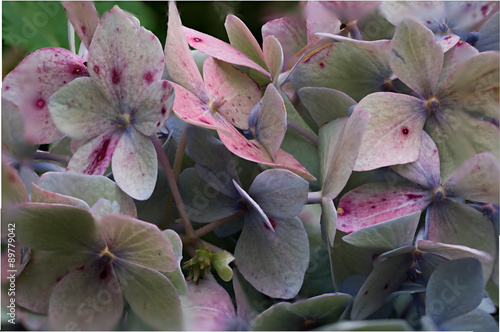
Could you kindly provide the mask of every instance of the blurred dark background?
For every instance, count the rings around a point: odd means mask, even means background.
[[[2,1],[2,30],[2,78],[20,62],[27,54],[44,47],[58,47],[69,48],[67,21],[64,9],[60,2],[48,1]],[[298,2],[278,1],[213,1],[185,1],[187,2],[176,2],[184,25],[211,35],[228,42],[224,26],[225,17],[229,14],[234,14],[243,20],[261,44],[261,28],[264,23],[272,19],[284,16],[288,13],[298,10]],[[166,36],[168,3],[163,1],[96,1],[95,5],[100,15],[111,8],[116,4],[138,17],[144,27],[153,32],[164,45]],[[79,43],[76,35],[77,52]]]

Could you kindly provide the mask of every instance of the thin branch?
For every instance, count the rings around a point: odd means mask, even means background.
[[[322,200],[322,192],[320,191],[316,192],[309,192],[308,195],[306,204],[321,204]]]
[[[150,136],[156,151],[158,158],[159,163],[163,168],[173,196],[179,212],[181,219],[183,222],[186,234],[190,238],[194,238],[194,230],[189,219],[178,188],[173,171],[169,162],[166,154],[162,147],[162,143],[155,135]]]
[[[196,238],[200,238],[200,237],[209,233],[219,227],[239,217],[244,215],[244,211],[240,209],[236,214],[217,220],[206,225],[196,230],[194,234]]]
[[[307,130],[301,126],[293,122],[289,121],[287,121],[287,128],[289,128],[295,131],[303,136],[310,141],[317,147],[318,145],[318,137]]]
[[[59,162],[64,164],[68,164],[71,158],[68,156],[60,155],[44,151],[36,151],[34,155],[34,159],[37,160],[41,160],[54,161]]]

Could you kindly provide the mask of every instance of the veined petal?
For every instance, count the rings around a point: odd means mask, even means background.
[[[74,270],[63,278],[56,286],[50,298],[49,309],[49,319],[51,327],[56,330],[108,330],[113,329],[120,319],[123,309],[123,299],[121,289],[115,273],[110,264],[104,264],[101,260],[97,260],[85,265],[83,268]]]
[[[176,260],[170,240],[160,231],[156,225],[135,219],[131,217],[117,214],[106,214],[101,218],[100,223],[104,235],[110,252],[120,259],[145,267],[164,272],[170,272],[176,269]]]
[[[111,128],[111,130],[93,139],[79,148],[70,160],[67,170],[79,172],[92,175],[103,175],[110,163],[114,152],[123,132],[122,129]]]
[[[422,129],[423,129],[427,114],[423,100],[411,96],[385,92],[371,94],[361,100],[355,107],[355,112],[358,110],[364,110],[370,112],[370,120],[364,134],[359,151],[358,158],[354,167],[354,171],[364,171],[386,166],[411,162],[417,160],[421,142]]]
[[[444,55],[441,46],[435,42],[433,33],[423,25],[415,20],[407,19],[400,23],[397,28],[392,41],[391,67],[397,77],[424,98],[431,98],[434,94],[434,90],[438,81],[443,64]]]
[[[89,1],[62,1],[62,5],[63,5],[66,11],[68,18],[73,26],[75,31],[82,41],[87,49],[88,49],[91,43],[92,38],[97,27],[100,21],[99,18],[98,13],[93,2]]]
[[[205,91],[202,77],[194,60],[183,32],[181,20],[178,11],[174,2],[170,0],[169,4],[167,37],[165,47],[165,53],[166,67],[170,76],[175,82],[191,92],[203,102],[208,102],[208,97]]]
[[[445,192],[446,196],[457,197],[485,203],[499,204],[499,187],[493,184],[499,183],[500,167],[498,159],[490,153],[485,152],[477,155],[467,160],[444,184]]]
[[[132,112],[130,120],[135,129],[136,129],[148,137],[153,134],[166,124],[167,119],[171,112],[174,104],[175,92],[173,84],[165,80],[161,80],[151,84],[144,94],[141,100],[135,105],[135,111]]]
[[[206,90],[213,110],[221,114],[228,122],[241,129],[248,129],[248,117],[253,107],[259,102],[261,94],[259,86],[247,75],[234,67],[230,64],[211,58],[204,61],[203,70]]]
[[[88,77],[83,77],[74,80],[52,95],[48,102],[48,107],[54,122],[59,130],[65,134],[73,138],[83,140],[95,137],[109,131],[116,123],[116,118],[119,114],[109,103],[109,102],[99,89],[92,78]]]
[[[165,60],[161,44],[155,35],[142,27],[137,28],[125,13],[119,7],[115,7],[103,15],[100,25],[96,29],[92,43],[89,49],[88,65],[89,73],[101,91],[121,114],[126,114],[132,111],[142,95],[151,84],[162,77]]]
[[[2,90],[2,97],[18,106],[24,118],[25,137],[28,142],[36,144],[50,143],[63,136],[57,129],[51,118],[47,104],[50,96],[64,85],[76,78],[86,75],[87,69],[84,65],[84,61],[75,54],[66,49],[58,48],[44,48],[34,52],[27,57],[3,79]]]
[[[130,126],[124,130],[122,135],[116,146],[116,149],[112,157],[112,168],[115,181],[120,188],[126,193],[135,199],[141,200],[145,200],[149,198],[153,192],[156,183],[158,167],[157,155],[151,140]]]

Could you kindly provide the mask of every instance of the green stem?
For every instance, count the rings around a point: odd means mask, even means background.
[[[194,234],[196,238],[199,238],[209,233],[219,227],[239,217],[244,215],[244,211],[240,209],[236,214],[217,220],[206,225],[196,230]]]
[[[162,147],[162,143],[155,135],[150,136],[156,151],[158,158],[159,163],[163,168],[169,184],[171,192],[173,196],[182,221],[183,222],[186,234],[190,238],[194,238],[194,230],[188,216],[184,205],[176,182],[174,173],[169,162],[166,154]]]
[[[320,191],[316,192],[309,192],[308,195],[306,204],[321,204],[322,202],[322,192]]]

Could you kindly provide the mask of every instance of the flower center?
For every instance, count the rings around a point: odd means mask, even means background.
[[[128,127],[130,124],[130,114],[126,113],[127,114],[121,114],[121,115],[116,117],[117,122],[117,126],[118,125],[124,128]]]
[[[111,252],[110,251],[108,246],[106,246],[106,247],[100,254],[100,258],[104,263],[108,263],[114,260],[115,258],[114,254]]]
[[[444,190],[442,186],[439,186],[433,190],[433,199],[435,202],[439,202],[444,200],[446,198]]]
[[[438,112],[440,108],[439,100],[436,98],[434,97],[426,101],[427,110],[429,115],[434,114]]]

